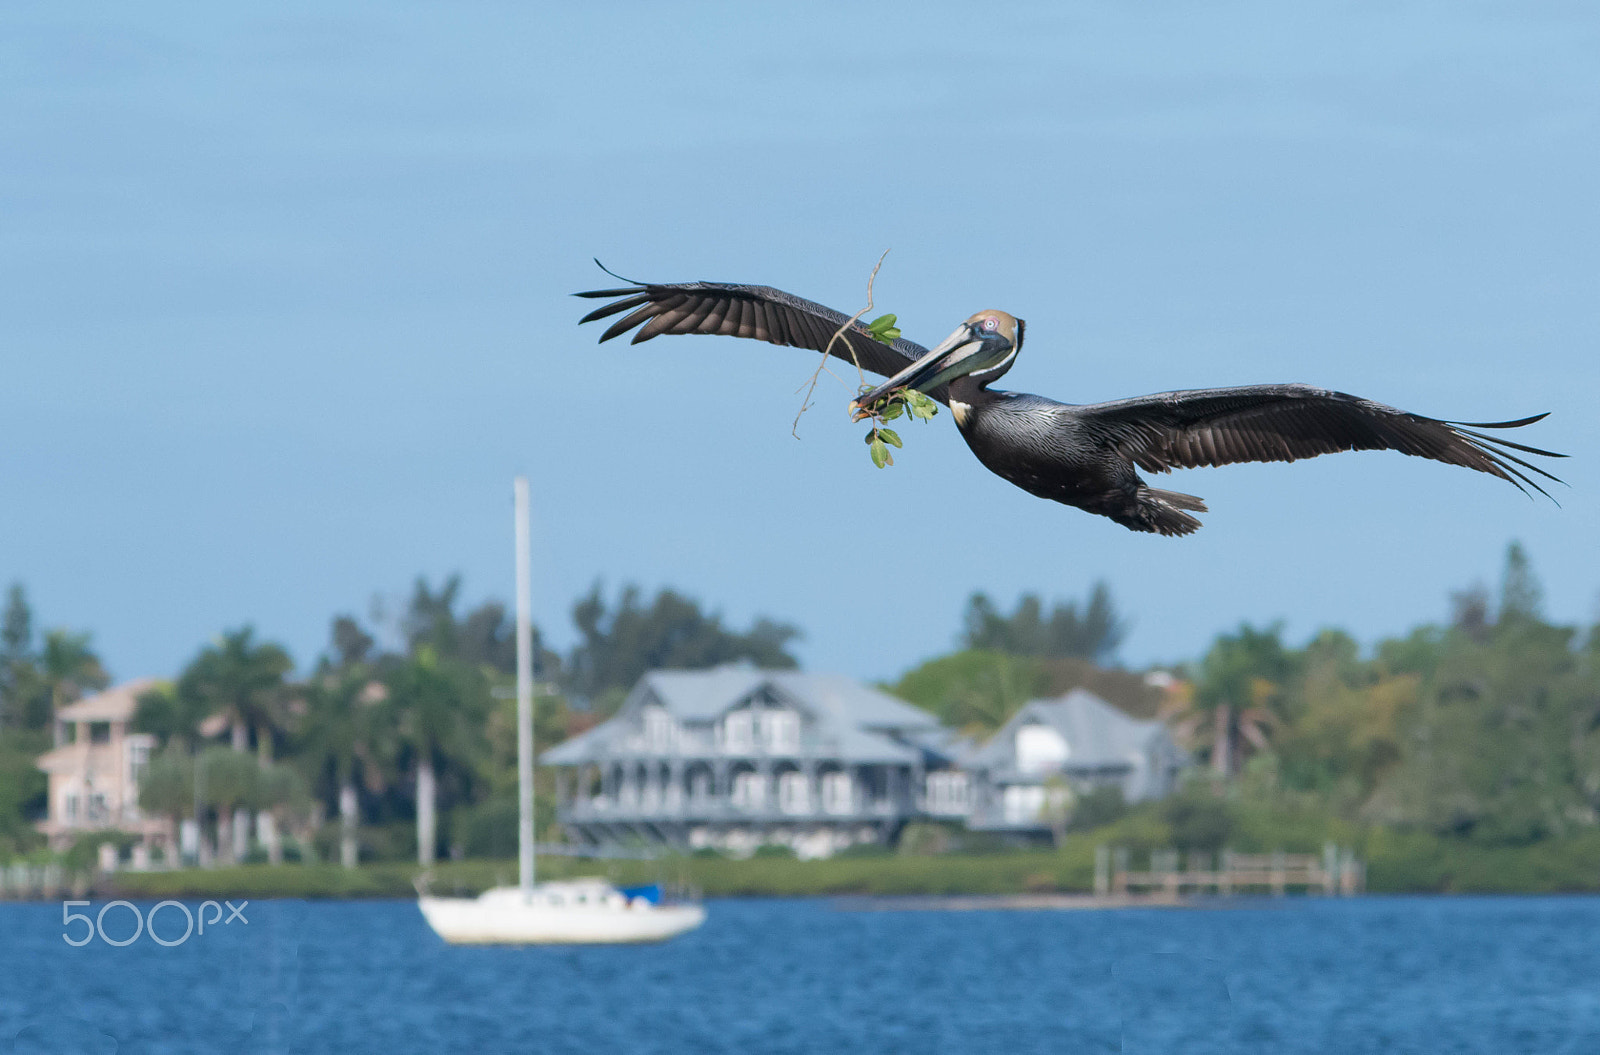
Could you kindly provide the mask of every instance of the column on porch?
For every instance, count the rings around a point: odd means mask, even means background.
[[[769,756],[763,755],[756,760],[756,770],[760,778],[762,813],[769,813],[775,810],[777,802],[777,790],[774,784],[773,775],[773,763]]]
[[[668,763],[668,787],[663,804],[666,811],[675,814],[682,814],[687,796],[687,790],[684,785],[686,767],[682,757],[675,754]]]

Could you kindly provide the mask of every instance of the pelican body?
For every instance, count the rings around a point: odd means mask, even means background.
[[[578,293],[579,297],[612,299],[580,320],[585,323],[629,311],[601,335],[602,343],[639,326],[633,344],[664,334],[723,334],[824,351],[889,379],[851,403],[855,418],[869,417],[884,396],[911,388],[948,405],[959,431],[982,465],[1031,494],[1106,517],[1132,530],[1179,536],[1198,530],[1205,504],[1199,497],[1149,487],[1138,473],[1246,462],[1291,461],[1339,451],[1386,449],[1474,469],[1547,495],[1529,473],[1558,482],[1556,477],[1512,452],[1550,458],[1564,456],[1475,431],[1517,428],[1540,421],[1545,413],[1508,422],[1463,423],[1423,417],[1355,396],[1301,384],[1264,385],[1170,392],[1096,404],[1065,404],[1037,395],[989,388],[1012,368],[1024,342],[1025,323],[1003,310],[976,312],[933,350],[901,338],[884,345],[842,313],[770,287],[698,282],[647,284]]]

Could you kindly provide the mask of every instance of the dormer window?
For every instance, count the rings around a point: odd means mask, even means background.
[[[651,705],[643,708],[643,731],[645,743],[650,749],[665,750],[672,746],[674,723],[669,713],[660,705]]]
[[[753,749],[754,731],[752,714],[747,708],[728,713],[724,720],[724,745],[729,752],[746,753]]]
[[[1020,727],[1015,733],[1015,751],[1017,768],[1024,774],[1039,774],[1058,771],[1069,757],[1070,749],[1066,739],[1053,727],[1038,723],[1030,723]]]
[[[783,754],[798,754],[800,743],[800,723],[798,714],[790,710],[771,710],[763,715],[763,729],[766,748],[771,752]]]

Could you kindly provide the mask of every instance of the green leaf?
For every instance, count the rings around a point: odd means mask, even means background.
[[[879,415],[886,421],[893,420],[901,416],[904,412],[904,404],[897,400],[891,400],[883,409]]]
[[[912,416],[925,420],[930,419],[938,413],[938,407],[936,401],[923,393],[913,390],[907,390],[907,399]]]
[[[874,439],[869,446],[870,455],[875,466],[881,469],[892,462],[888,449],[883,442]]]
[[[872,428],[864,437],[864,442],[870,445],[872,443],[876,441],[878,437],[878,429]]]
[[[901,331],[894,326],[898,318],[893,314],[886,314],[871,321],[867,328],[869,333],[874,339],[886,344],[890,344],[901,335]]]
[[[880,439],[884,442],[898,448],[903,448],[903,444],[900,438],[896,432],[887,428],[880,428],[876,430]]]

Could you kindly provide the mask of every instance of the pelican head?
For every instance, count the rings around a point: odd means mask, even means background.
[[[1023,343],[1024,321],[1002,311],[986,310],[972,315],[944,341],[925,355],[878,387],[858,397],[852,404],[855,419],[867,416],[860,408],[872,405],[892,390],[907,388],[927,392],[960,377],[971,377],[981,385],[992,383],[1009,370]]]

